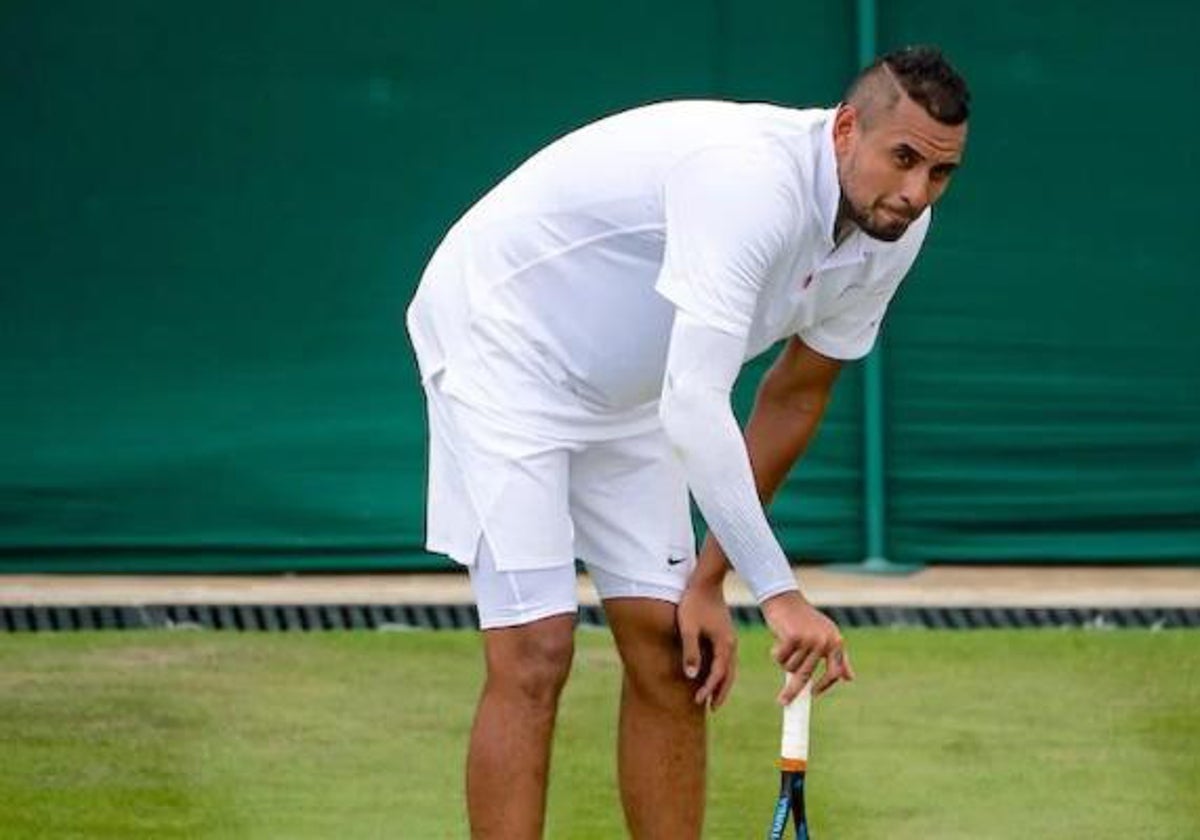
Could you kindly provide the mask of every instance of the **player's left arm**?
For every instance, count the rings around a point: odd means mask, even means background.
[[[800,338],[792,336],[760,383],[753,409],[744,431],[745,439],[759,497],[765,506],[769,504],[790,471],[806,450],[816,433],[842,366],[842,361],[824,356],[806,345]],[[701,583],[720,584],[729,566],[717,543],[711,537],[705,542],[695,578]]]
[[[769,503],[793,466],[803,454],[815,434],[826,408],[843,363],[839,360],[824,356],[806,345],[800,338],[792,336],[760,383],[753,411],[745,429],[746,441],[759,495],[765,505]]]

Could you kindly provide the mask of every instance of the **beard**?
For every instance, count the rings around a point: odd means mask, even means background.
[[[897,210],[881,207],[863,210],[847,203],[848,215],[853,223],[865,234],[874,239],[889,243],[899,240],[904,234],[913,220],[911,214]]]
[[[839,217],[848,220],[866,235],[877,240],[890,243],[898,240],[904,235],[912,221],[918,216],[905,207],[891,207],[884,204],[878,199],[870,205],[864,206],[854,201],[848,196],[845,183],[841,181],[839,185],[841,192],[839,203]]]

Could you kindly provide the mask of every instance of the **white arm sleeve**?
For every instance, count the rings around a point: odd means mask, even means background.
[[[730,561],[760,603],[773,595],[799,588],[782,549],[773,534],[757,494],[749,456],[730,403],[730,393],[744,358],[746,340],[709,326],[684,312],[678,311],[671,336],[659,417],[684,468],[689,486],[705,520]]]

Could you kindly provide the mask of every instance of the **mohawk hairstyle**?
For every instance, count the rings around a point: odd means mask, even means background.
[[[869,103],[882,105],[890,109],[898,99],[896,86],[937,121],[946,125],[958,125],[966,121],[969,115],[970,95],[966,83],[937,48],[929,46],[915,46],[893,51],[882,56],[859,74],[851,84],[845,96],[845,101],[861,105]]]

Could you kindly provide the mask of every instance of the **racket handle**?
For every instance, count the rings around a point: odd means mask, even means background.
[[[806,767],[808,755],[811,702],[811,680],[796,697],[784,708],[781,747],[781,765],[785,765],[784,769],[798,770],[803,771]]]

